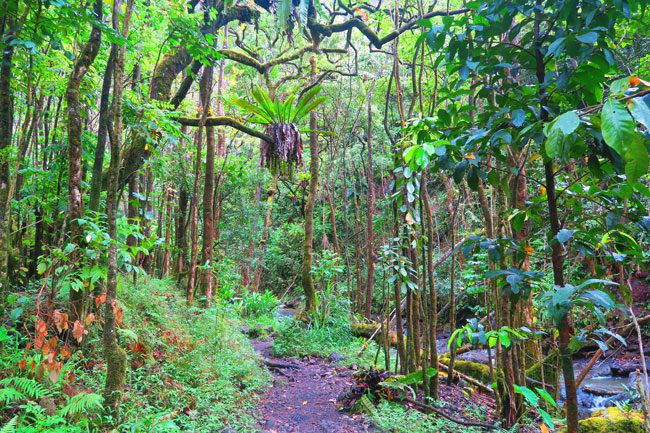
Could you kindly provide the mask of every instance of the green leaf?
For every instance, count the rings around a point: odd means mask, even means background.
[[[514,126],[518,128],[522,126],[525,121],[526,117],[526,113],[521,109],[516,109],[512,111],[512,122]]]
[[[629,108],[635,120],[639,123],[646,127],[646,129],[650,130],[650,95],[647,95],[643,98],[635,98],[630,101]]]
[[[556,237],[558,241],[562,244],[564,244],[570,240],[573,236],[574,232],[574,230],[562,229],[557,233]]]
[[[540,388],[535,388],[536,392],[545,400],[554,407],[556,408],[558,407],[557,403],[553,397],[544,389]]]
[[[610,91],[612,95],[624,95],[628,88],[629,88],[630,78],[631,77],[626,77],[613,81],[610,85]]]
[[[278,0],[276,4],[276,14],[278,21],[279,27],[283,29],[286,28],[290,18],[292,4],[292,0]]]
[[[622,103],[614,98],[609,98],[604,105],[601,114],[601,127],[603,138],[609,147],[615,150],[619,155],[624,156],[626,148],[633,138],[636,132],[636,126],[634,121]]]
[[[577,129],[580,124],[580,119],[578,115],[573,111],[569,111],[557,117],[554,123],[553,127],[556,128],[556,127],[560,129],[564,135],[568,135],[572,133]]]
[[[538,411],[544,422],[551,430],[554,430],[554,423],[552,418],[550,414],[544,410],[540,408],[539,407]]]
[[[539,402],[539,398],[535,392],[527,387],[523,386],[514,385],[515,392],[522,395],[526,401],[530,406],[537,407]]]
[[[597,32],[590,31],[590,32],[585,33],[575,36],[577,40],[583,43],[589,44],[593,44],[598,40],[598,36],[599,36]]]
[[[642,136],[638,135],[634,137],[625,150],[625,152],[622,156],[626,162],[625,169],[625,173],[628,179],[628,180],[635,181],[646,174],[647,174],[650,161],[647,148],[645,144],[645,140]]]

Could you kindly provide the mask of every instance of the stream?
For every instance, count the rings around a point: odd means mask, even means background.
[[[584,418],[597,410],[622,404],[639,402],[636,371],[641,366],[637,356],[631,360],[621,360],[608,357],[600,360],[591,370],[583,381],[578,391],[579,412]],[[488,350],[472,350],[459,355],[456,359],[488,364],[489,362]],[[438,353],[443,354],[448,352],[448,337],[439,337],[436,341]],[[589,359],[575,358],[574,363],[574,369],[576,378],[587,364]],[[278,310],[278,315],[282,317],[295,317],[296,309],[284,307]],[[562,376],[560,377],[561,391],[560,389],[561,401],[565,398]],[[396,350],[391,348],[392,356],[396,356]],[[650,360],[646,355],[646,360],[650,365]]]

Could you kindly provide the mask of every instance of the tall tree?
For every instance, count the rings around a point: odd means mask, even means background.
[[[130,23],[134,0],[127,0],[124,10],[122,0],[114,0],[112,23],[114,32],[122,37],[122,42],[114,42],[116,53],[113,92],[114,104],[111,155],[108,176],[108,181],[106,205],[106,213],[108,232],[111,241],[108,252],[106,288],[106,300],[104,310],[103,346],[107,370],[104,392],[104,406],[114,417],[118,413],[123,394],[126,372],[126,352],[118,345],[117,336],[117,320],[116,313],[119,306],[117,298],[118,255],[117,246],[117,213],[119,198],[119,186],[121,162],[120,156],[123,128],[123,116],[122,112],[123,102],[126,52]],[[120,16],[122,16],[122,22],[120,27]]]
[[[95,59],[99,51],[101,43],[101,24],[103,13],[103,0],[96,0],[94,8],[95,21],[93,24],[89,38],[75,61],[73,68],[68,80],[65,99],[67,104],[68,122],[68,215],[70,227],[70,241],[78,246],[72,251],[70,261],[75,264],[80,258],[79,247],[83,241],[83,230],[79,222],[84,213],[82,193],[83,168],[82,155],[82,142],[83,124],[82,111],[79,94],[82,81]],[[71,288],[70,293],[71,318],[73,321],[84,317],[84,310],[85,294],[83,290],[75,290]]]

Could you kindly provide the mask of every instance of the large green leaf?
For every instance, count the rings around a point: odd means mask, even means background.
[[[601,117],[601,128],[603,137],[608,146],[615,150],[619,155],[624,156],[626,148],[633,139],[636,132],[636,126],[634,121],[629,113],[621,102],[614,98],[609,98],[603,106]]]
[[[635,120],[645,126],[646,129],[650,130],[650,95],[646,95],[645,97],[634,98],[630,101],[629,106],[630,111],[634,117]]]
[[[635,181],[648,172],[648,167],[650,162],[647,148],[645,143],[646,139],[638,133],[632,140],[626,148],[623,158],[626,161],[625,170],[626,175],[629,180]]]
[[[278,0],[276,4],[276,14],[278,21],[279,26],[283,29],[287,26],[290,18],[292,4],[292,0]]]
[[[580,119],[578,115],[573,111],[569,111],[557,117],[554,123],[554,128],[559,128],[564,135],[568,135],[572,133],[577,129],[580,124]]]

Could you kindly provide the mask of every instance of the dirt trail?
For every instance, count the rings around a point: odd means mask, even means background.
[[[298,368],[271,369],[275,376],[274,385],[267,390],[261,401],[262,418],[259,425],[263,433],[362,433],[374,431],[360,415],[351,415],[338,411],[336,407],[336,398],[351,386],[354,371],[348,368],[334,365],[327,360],[317,358],[295,359],[278,359],[270,356],[271,341],[250,340],[254,347],[267,361],[296,364]]]

